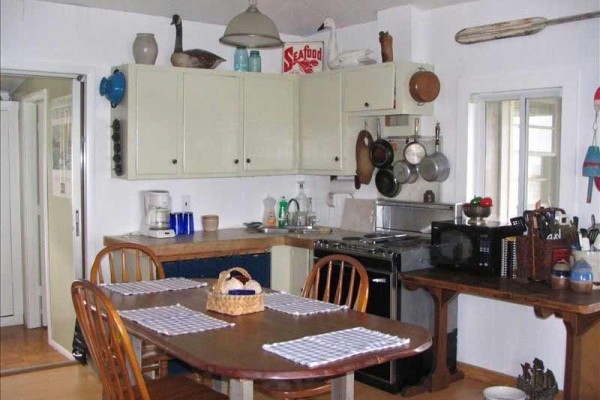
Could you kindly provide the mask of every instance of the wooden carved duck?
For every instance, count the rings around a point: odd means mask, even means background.
[[[173,66],[180,67],[211,69],[215,68],[221,63],[226,60],[209,51],[198,49],[183,50],[182,43],[182,19],[178,14],[173,15],[171,25],[175,25],[176,29],[176,35],[174,52],[171,56],[171,62]]]
[[[338,54],[336,31],[336,27],[333,19],[327,17],[324,22],[318,30],[322,30],[327,28],[330,29],[329,38],[327,46],[327,64],[330,69],[336,69],[355,66],[375,64],[377,61],[369,57],[369,55],[373,50],[367,49],[348,50]]]

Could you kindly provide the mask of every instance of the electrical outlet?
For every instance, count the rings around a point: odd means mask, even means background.
[[[186,195],[182,196],[182,211],[191,211],[191,196],[189,195]]]

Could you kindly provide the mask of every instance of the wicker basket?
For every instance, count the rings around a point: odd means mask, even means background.
[[[220,290],[225,281],[230,278],[233,271],[238,272],[249,281],[251,279],[250,274],[244,269],[237,266],[226,271],[221,272],[217,282],[208,294],[207,305],[207,310],[229,315],[240,315],[264,311],[264,293],[249,295],[236,295],[222,294]]]

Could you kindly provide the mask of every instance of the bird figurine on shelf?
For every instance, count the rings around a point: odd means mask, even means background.
[[[330,18],[326,18],[324,22],[318,30],[330,29],[327,47],[327,64],[330,69],[336,69],[374,64],[377,62],[368,56],[373,52],[369,49],[348,50],[338,54],[335,22]]]
[[[182,43],[182,19],[178,14],[173,15],[171,25],[175,25],[176,29],[176,35],[174,52],[171,56],[171,62],[173,66],[181,67],[209,69],[213,69],[226,60],[221,57],[209,51],[198,49],[183,50]]]

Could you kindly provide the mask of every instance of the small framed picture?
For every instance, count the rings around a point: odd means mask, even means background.
[[[283,45],[283,74],[310,74],[316,72],[321,72],[323,68],[323,61],[324,55],[323,46],[323,42],[290,42]]]

